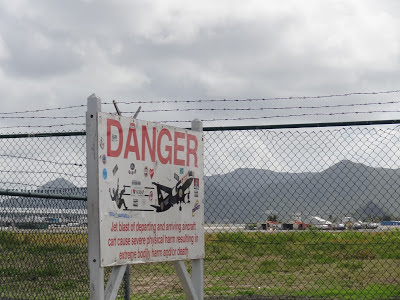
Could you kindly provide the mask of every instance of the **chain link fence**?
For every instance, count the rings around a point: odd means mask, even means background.
[[[369,126],[276,129],[248,128],[225,129],[205,128],[205,225],[206,257],[204,261],[205,299],[398,299],[400,295],[400,182],[400,130],[393,125]],[[89,299],[89,277],[87,257],[86,164],[85,133],[67,133],[0,136],[0,299]],[[130,266],[130,287],[132,299],[184,299],[183,291],[171,262]],[[122,285],[118,297],[123,300],[124,293]],[[106,280],[111,271],[106,268]]]
[[[86,141],[84,133],[60,133],[45,135],[17,135],[3,136],[0,140],[0,177],[1,190],[3,194],[0,199],[0,299],[88,299],[87,234],[86,185]],[[64,195],[65,199],[55,198],[55,195]],[[83,200],[73,200],[74,197]]]

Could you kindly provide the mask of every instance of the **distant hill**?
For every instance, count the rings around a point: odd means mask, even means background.
[[[326,219],[330,217],[340,219],[345,216],[352,216],[362,220],[375,216],[382,217],[388,214],[400,218],[400,169],[375,168],[345,160],[340,162],[321,172],[289,173],[258,169],[244,168],[225,174],[205,176],[205,222],[247,223],[265,221],[269,214],[277,215],[279,221],[290,221],[295,213],[300,213],[303,221],[307,222],[311,216],[319,216]],[[72,208],[86,208],[86,201],[79,201],[13,197],[3,197],[0,206],[23,207]],[[78,188],[66,179],[59,178],[45,184],[35,191],[40,192],[86,196],[86,188]]]
[[[269,213],[276,214],[281,221],[289,221],[295,213],[301,213],[304,222],[311,216],[320,216],[326,218],[330,216],[339,218],[357,213],[361,217],[365,217],[369,212],[362,212],[363,208],[370,203],[368,207],[374,207],[371,212],[380,215],[387,212],[400,212],[399,200],[400,188],[400,169],[373,168],[346,160],[340,162],[321,172],[290,173],[256,169],[238,169],[228,174],[205,177],[205,190],[206,222],[235,222],[239,223],[265,221]]]
[[[54,180],[48,182],[42,186],[41,186],[36,190],[51,190],[68,189],[72,189],[77,188],[74,184],[67,180],[63,178],[58,178]]]
[[[86,201],[76,200],[48,199],[41,198],[15,197],[11,197],[7,196],[3,197],[3,201],[0,202],[0,207],[42,208],[75,209],[81,209],[86,208]],[[80,188],[75,186],[74,184],[63,178],[57,178],[39,187],[35,190],[30,190],[33,192],[51,194],[73,195],[78,196],[86,196],[87,190],[86,188]]]
[[[386,216],[390,215],[390,213],[378,205],[371,201],[370,201],[363,206],[358,208],[354,214],[355,219],[368,220],[374,220],[375,218],[379,218],[381,219]]]

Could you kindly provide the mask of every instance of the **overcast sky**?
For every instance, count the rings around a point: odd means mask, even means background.
[[[316,0],[270,1],[261,0],[191,1],[108,1],[0,0],[0,82],[1,112],[8,112],[43,109],[85,104],[88,95],[95,93],[105,102],[116,101],[145,101],[215,99],[242,99],[341,94],[355,92],[370,92],[400,90],[400,2],[396,0],[381,1],[361,0],[325,1]],[[202,120],[229,119],[218,122],[205,121],[205,126],[252,124],[271,124],[400,118],[400,113],[347,114],[354,111],[366,112],[399,110],[399,103],[333,108],[242,111],[209,111],[154,113],[142,112],[138,118],[153,120],[189,120],[197,116]],[[256,108],[329,106],[341,104],[383,103],[400,101],[398,92],[389,94],[337,97],[317,99],[238,102],[219,102],[142,104],[142,110],[200,108]],[[59,116],[83,116],[85,108],[50,113]],[[84,118],[53,121],[40,120],[41,124],[84,123]],[[29,120],[0,119],[0,127],[25,123],[34,124]],[[127,115],[136,110],[139,104],[119,105]],[[252,116],[259,119],[240,121],[234,119]],[[313,114],[334,113],[332,117]],[[104,110],[113,111],[112,105],[107,105]],[[297,115],[292,117],[276,117],[285,115]],[[19,128],[10,131],[25,131]]]

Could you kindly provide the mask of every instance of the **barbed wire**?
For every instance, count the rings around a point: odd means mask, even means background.
[[[201,121],[205,122],[228,121],[258,120],[265,119],[289,118],[292,117],[309,117],[311,116],[316,117],[327,116],[350,115],[354,114],[357,115],[363,114],[384,113],[399,113],[400,110],[375,110],[371,111],[353,111],[325,113],[306,113],[298,114],[276,115],[270,116],[248,117],[224,118],[219,118],[207,119],[201,118]],[[67,124],[41,125],[22,125],[8,126],[0,127],[0,129],[25,128],[51,128],[55,127],[76,126],[86,126],[86,123],[71,123]],[[190,122],[193,120],[158,120],[158,122],[165,123],[177,123]]]
[[[0,115],[19,114],[30,113],[34,113],[48,111],[63,110],[75,108],[80,108],[88,106],[85,104],[81,104],[83,105],[78,105],[62,107],[50,108],[44,109],[30,110],[11,112],[1,112]]]
[[[245,108],[186,108],[182,109],[178,108],[172,109],[162,109],[144,110],[140,111],[144,113],[155,112],[177,112],[200,111],[252,111],[275,110],[279,110],[302,109],[319,109],[330,108],[353,107],[363,106],[376,105],[381,105],[396,104],[400,103],[400,100],[396,100],[398,101],[380,102],[362,103],[354,104],[343,104],[333,105],[311,106],[300,106],[278,107],[265,107],[249,108],[251,107]],[[126,113],[135,113],[133,112],[123,112]]]
[[[0,170],[0,173],[6,173],[29,174],[46,174],[46,175],[50,174],[63,175],[78,178],[86,178],[86,174],[85,176],[81,175],[77,175],[68,173],[51,171],[35,171],[17,170]]]
[[[117,101],[118,104],[146,104],[169,103],[191,103],[214,102],[241,102],[264,101],[289,100],[319,99],[339,97],[344,97],[360,95],[379,95],[386,94],[399,93],[400,90],[392,90],[390,91],[368,92],[355,92],[339,94],[322,95],[314,96],[298,96],[280,97],[258,98],[234,99],[208,99],[186,100],[165,100],[145,101],[141,100],[135,101]],[[111,102],[105,102],[104,104],[110,105],[114,104]]]
[[[159,108],[142,110],[142,113],[181,112],[239,112],[262,111],[275,111],[312,109],[328,109],[345,108],[366,107],[375,105],[391,105],[400,103],[400,99],[390,101],[377,101],[362,103],[323,105],[314,105],[300,106],[300,105],[280,107],[241,107],[237,108],[233,107],[201,108]],[[310,99],[318,99],[338,97],[345,97],[357,95],[377,95],[399,93],[400,90],[392,90],[388,91],[368,92],[356,92],[337,94],[310,96],[275,97],[265,98],[229,99],[209,99],[187,100],[170,100],[148,101],[120,101],[119,104],[136,104],[185,103],[220,102],[245,102],[260,101],[283,100]],[[372,110],[370,111],[353,111],[322,113],[324,112],[307,113],[285,114],[267,116],[250,116],[222,118],[201,118],[203,122],[234,121],[255,120],[298,117],[318,117],[346,115],[354,115],[380,113],[398,113],[400,110]],[[42,109],[0,113],[0,119],[27,119],[32,120],[37,119],[60,120],[85,118],[85,115],[73,116],[40,116],[36,115],[32,116],[26,116],[20,115],[26,113],[35,113],[86,107],[86,105],[75,105],[62,107]],[[16,125],[0,126],[0,129],[12,129],[23,128],[27,129],[34,128],[55,128],[76,126],[85,127],[85,123],[72,122],[70,123],[63,123],[44,125],[20,124]],[[176,123],[191,122],[191,120],[163,120],[162,123]],[[123,113],[130,114],[135,112],[125,112]],[[114,103],[102,103],[106,105]]]
[[[119,101],[116,103],[123,104],[144,104],[167,103],[193,103],[216,102],[243,102],[262,101],[285,100],[294,100],[317,99],[331,98],[338,97],[342,97],[366,95],[378,95],[398,93],[400,92],[400,90],[390,90],[388,91],[359,92],[354,92],[338,94],[321,95],[313,96],[300,96],[278,97],[256,98],[232,99],[208,99],[186,100],[155,100]],[[47,112],[60,110],[64,110],[76,108],[82,108],[86,107],[86,104],[82,104],[80,105],[76,105],[61,107],[50,108],[31,110],[8,112],[0,112],[0,115],[25,114],[30,113]],[[113,105],[113,102],[104,102],[101,104],[108,105]],[[59,117],[53,117],[56,118],[61,118]]]
[[[234,121],[251,120],[270,119],[290,117],[316,116],[335,116],[339,115],[362,114],[385,113],[399,113],[400,111],[400,110],[374,110],[376,111],[360,112],[348,112],[326,113],[312,113],[296,114],[284,115],[272,116],[250,117],[228,118],[201,119],[201,121],[205,122],[224,121]],[[175,123],[188,122],[192,122],[192,120],[162,120],[161,123]]]
[[[26,157],[14,155],[0,154],[0,157],[15,158],[19,159],[23,159],[40,162],[50,163],[60,165],[77,166],[81,167],[86,166],[86,164],[80,163],[81,164],[75,163],[65,163],[48,160],[38,159]]]
[[[363,107],[375,105],[384,105],[399,104],[400,100],[395,100],[397,101],[379,102],[358,103],[350,104],[324,105],[318,106],[298,106],[276,107],[255,107],[237,108],[181,108],[163,109],[159,109],[141,110],[142,113],[166,112],[170,112],[209,111],[260,111],[273,110],[312,109],[340,108],[347,107]],[[85,118],[85,116],[62,116],[58,117],[52,116],[0,116],[0,119],[72,119]],[[136,112],[128,111],[122,112],[126,114],[131,114]],[[65,124],[64,126],[71,125],[69,124]]]
[[[85,116],[0,116],[0,119],[74,119],[85,118]]]
[[[24,125],[6,126],[0,127],[0,129],[23,128],[52,128],[57,127],[76,126],[86,126],[86,124],[84,123],[70,123],[66,124],[62,124],[46,125]]]

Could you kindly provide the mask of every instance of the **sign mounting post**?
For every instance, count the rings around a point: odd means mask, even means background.
[[[100,265],[100,233],[98,229],[100,225],[99,214],[99,189],[98,148],[98,135],[97,130],[98,114],[101,110],[101,100],[93,94],[87,98],[86,135],[87,174],[87,198],[88,220],[88,258],[90,278],[90,299],[104,299],[104,270]]]

